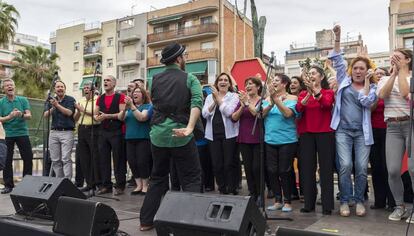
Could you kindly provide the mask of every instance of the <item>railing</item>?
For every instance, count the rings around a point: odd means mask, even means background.
[[[412,24],[414,23],[414,14],[412,13],[409,14],[399,15],[397,20],[397,24],[399,25],[403,25]]]
[[[187,52],[186,61],[192,61],[205,59],[216,58],[218,57],[218,49],[207,49],[203,50],[199,50],[189,51]],[[161,58],[159,57],[152,57],[147,59],[147,66],[156,66],[161,64],[160,61]]]
[[[86,31],[96,29],[101,29],[102,25],[99,21],[95,21],[97,22],[93,22],[87,23],[85,24],[84,29]]]
[[[141,38],[142,37],[138,34],[137,33],[137,29],[133,27],[131,28],[125,29],[121,29],[119,32],[119,41],[125,41],[135,39],[137,40]]]
[[[187,27],[180,29],[157,33],[149,34],[147,40],[148,43],[153,43],[155,42],[178,38],[192,36],[200,34],[209,33],[218,33],[218,24],[216,23],[209,23],[211,24],[206,24],[196,25],[189,27]]]
[[[85,47],[84,48],[84,55],[89,54],[101,53],[101,50],[100,46],[87,46]]]
[[[145,54],[141,52],[136,52],[135,55],[127,54],[122,54],[118,56],[118,62],[121,64],[125,62],[133,61],[137,61],[144,60],[145,58]]]

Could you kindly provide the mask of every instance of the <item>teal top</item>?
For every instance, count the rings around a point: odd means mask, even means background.
[[[189,135],[188,137],[174,137],[172,129],[186,128],[186,124],[183,124],[175,122],[170,118],[166,118],[165,121],[160,124],[154,125],[151,127],[150,136],[152,144],[158,147],[180,147],[186,145],[193,137],[193,135]],[[202,90],[199,79],[195,76],[188,72],[187,81],[187,86],[191,92],[191,108],[197,107],[201,110],[203,106],[203,99]],[[166,69],[181,69],[175,64],[166,66]]]
[[[297,142],[297,132],[296,128],[295,119],[298,114],[295,107],[297,102],[296,100],[286,100],[282,103],[294,112],[293,116],[289,118],[285,118],[281,112],[275,104],[271,110],[270,110],[264,120],[265,126],[265,142],[269,144],[276,145],[287,144]],[[269,106],[269,101],[263,101],[263,108]]]
[[[19,96],[15,96],[15,100],[11,101],[6,96],[0,99],[0,117],[4,117],[10,114],[15,108],[22,112],[26,110],[30,110],[30,105],[27,98]],[[29,135],[28,130],[27,122],[21,117],[16,117],[4,123],[3,124],[5,131],[7,137],[12,137],[27,136]]]
[[[147,110],[149,119],[147,121],[143,122],[137,120],[134,115],[131,109],[128,109],[128,110],[125,117],[126,131],[125,138],[126,140],[131,139],[149,139],[150,126],[150,122],[151,116],[150,112],[152,105],[150,104],[143,104],[137,108],[140,112]]]

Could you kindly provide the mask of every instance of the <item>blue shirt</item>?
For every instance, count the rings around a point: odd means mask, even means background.
[[[342,99],[342,110],[350,111],[346,113],[342,112],[340,115],[340,123],[338,129],[355,130],[362,130],[363,110],[361,105],[358,100],[359,92],[353,86],[349,86],[344,89]]]
[[[330,127],[335,130],[337,130],[341,119],[341,112],[344,115],[348,114],[352,111],[343,110],[341,106],[342,102],[342,97],[344,89],[352,85],[352,79],[347,75],[346,70],[345,61],[339,52],[332,51],[328,57],[332,61],[337,74],[337,82],[339,86],[338,89],[334,108]],[[363,90],[359,91],[358,98],[359,102],[363,108],[362,123],[362,127],[365,141],[365,145],[371,145],[374,143],[371,122],[371,112],[370,107],[375,101],[377,97],[375,92],[377,87],[375,84],[370,84],[370,90],[368,95],[364,95]]]
[[[152,114],[152,105],[150,104],[144,104],[136,108],[141,112],[144,110],[148,110],[148,120],[144,122],[138,121],[135,117],[131,109],[128,109],[128,110],[125,117],[126,130],[125,139],[150,139],[149,133],[150,131],[150,121]]]
[[[74,131],[75,125],[74,117],[75,111],[75,109],[74,105],[76,101],[73,97],[66,95],[65,95],[63,99],[59,102],[60,105],[72,111],[72,115],[71,116],[67,116],[65,115],[57,109],[55,108],[52,113],[52,121],[51,128],[54,129],[66,129],[68,130],[73,129]],[[53,106],[49,102],[48,106],[48,110],[49,109]],[[58,96],[54,98],[58,101]]]
[[[282,103],[294,112],[294,116],[287,118],[286,119],[276,105],[270,110],[264,120],[265,130],[265,142],[269,144],[276,145],[293,143],[297,142],[297,134],[295,120],[297,114],[296,107],[297,100],[286,100]],[[269,106],[269,101],[263,101],[263,108]]]

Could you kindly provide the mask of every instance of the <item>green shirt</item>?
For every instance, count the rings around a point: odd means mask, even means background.
[[[158,147],[180,147],[185,145],[193,138],[193,134],[187,137],[173,137],[172,129],[185,128],[187,124],[178,123],[167,117],[164,122],[160,124],[154,125],[151,127],[150,136],[152,144]],[[191,108],[198,107],[201,111],[203,104],[202,89],[199,80],[192,74],[188,73],[187,82],[187,86],[191,92]],[[176,64],[167,66],[166,65],[166,69],[174,68],[179,69],[179,68]]]
[[[15,100],[11,101],[6,96],[0,99],[0,116],[5,117],[8,115],[16,108],[23,113],[25,110],[30,110],[30,106],[27,98],[19,96],[15,96]],[[11,137],[28,136],[28,128],[26,120],[20,117],[16,117],[4,123],[3,124],[6,133],[6,137]]]

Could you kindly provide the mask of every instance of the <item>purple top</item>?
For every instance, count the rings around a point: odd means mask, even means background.
[[[254,124],[255,120],[255,116],[252,115],[249,110],[248,107],[244,107],[239,121],[239,134],[237,138],[237,142],[239,143],[254,144],[258,144],[259,142],[259,126],[261,122],[260,123],[258,119],[258,123],[255,129],[255,131],[254,135],[252,135],[252,131]],[[234,111],[237,111],[240,107],[241,106],[240,101]]]

